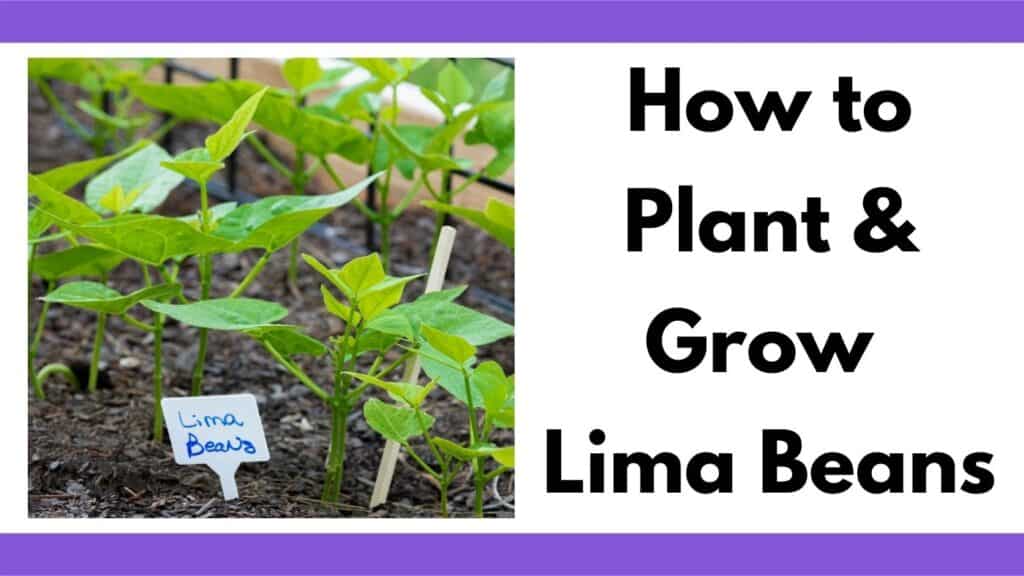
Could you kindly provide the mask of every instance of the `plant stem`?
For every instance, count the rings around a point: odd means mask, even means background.
[[[208,330],[202,327],[199,331],[199,341],[197,355],[193,371],[191,396],[200,396],[202,392],[202,383],[205,367],[205,359],[207,350]],[[211,278],[212,259],[209,254],[200,255],[200,262],[201,300],[209,299]],[[209,232],[211,223],[208,202],[207,184],[204,180],[199,182],[200,186],[201,200],[200,227],[203,232]]]
[[[171,118],[160,126],[151,134],[147,138],[154,142],[160,142],[180,121],[176,118]]]
[[[483,171],[474,173],[471,177],[466,179],[453,191],[451,195],[453,199],[458,196],[470,186],[479,180],[483,175]]]
[[[104,337],[107,318],[107,314],[101,312],[98,317],[97,326],[95,334],[87,389],[89,393],[93,393],[97,390],[99,366]]]
[[[406,351],[397,359],[386,367],[375,373],[372,370],[369,374],[377,378],[383,378],[388,374],[400,366],[401,366],[415,353],[411,351]]]
[[[87,389],[90,394],[96,391],[98,383],[99,364],[101,359],[101,355],[105,334],[105,330],[107,318],[107,314],[99,312],[94,339]],[[107,281],[107,274],[101,274],[101,283],[105,285]]]
[[[344,373],[348,362],[347,357],[347,345],[350,335],[358,336],[358,330],[352,321],[354,310],[348,318],[342,337],[334,356],[334,397],[329,403],[332,409],[332,434],[321,500],[326,503],[338,502],[343,481],[347,420],[349,414],[357,399],[350,400],[347,396],[352,379]],[[355,354],[350,363],[355,366]]]
[[[162,368],[163,360],[163,327],[165,318],[163,314],[155,314],[154,323],[154,343],[153,347],[154,361],[153,375],[154,397],[153,432],[153,440],[158,443],[163,441],[164,418],[161,403],[163,395],[163,372]]]
[[[444,519],[449,517],[448,502],[448,486],[447,482],[442,482],[439,489],[440,491],[440,499],[441,515]]]
[[[48,82],[44,80],[37,80],[36,83],[40,91],[52,109],[65,122],[78,137],[87,142],[93,140],[93,135],[69,113],[54,93]]]
[[[346,188],[345,184],[326,158],[321,158],[321,164],[332,181],[339,191]],[[351,201],[364,216],[372,221],[377,221],[378,213],[372,210],[359,198],[355,198]]]
[[[385,273],[390,273],[391,257],[391,217],[385,213],[380,220],[380,256]],[[386,202],[386,194],[383,194],[382,202]]]
[[[52,363],[44,366],[39,370],[37,378],[41,385],[51,374],[63,374],[71,385],[72,389],[76,390],[80,389],[80,383],[76,375],[67,365],[59,363]]]
[[[155,332],[155,326],[147,324],[135,318],[126,312],[120,317],[122,321],[129,325],[141,330],[145,332]]]
[[[32,342],[29,349],[28,360],[29,372],[32,384],[36,394],[39,399],[45,399],[45,394],[42,384],[42,380],[37,373],[35,369],[35,361],[43,333],[45,323],[49,308],[50,303],[44,300],[36,324],[35,331]],[[55,286],[55,281],[51,280],[47,285],[46,293],[51,292]]]
[[[322,501],[326,503],[336,503],[339,499],[343,477],[347,423],[347,419],[352,406],[344,400],[340,402],[332,401],[332,425],[331,438],[322,496]]]
[[[474,448],[477,444],[479,437],[479,433],[475,407],[473,402],[472,391],[469,376],[463,369],[463,378],[470,429],[470,447]],[[474,510],[477,517],[483,517],[483,492],[485,487],[483,481],[483,462],[482,458],[475,458],[473,461],[473,468],[475,495],[474,498]]]
[[[244,278],[230,295],[229,298],[235,298],[242,295],[259,274],[269,260],[271,253],[269,250],[265,252],[253,266]]]
[[[276,157],[273,152],[262,143],[256,135],[250,135],[246,139],[260,155],[276,170],[283,176],[291,181],[293,177],[292,171],[287,168],[281,160]]]
[[[304,384],[319,398],[326,403],[331,404],[331,396],[308,377],[300,368],[286,358],[271,345],[265,342],[263,342],[264,347],[276,361]]]

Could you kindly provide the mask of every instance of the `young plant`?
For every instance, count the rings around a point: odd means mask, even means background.
[[[390,146],[381,131],[384,125],[397,130],[400,112],[399,101],[399,87],[414,71],[428,61],[424,59],[400,58],[391,60],[382,58],[353,58],[353,62],[370,73],[373,79],[355,87],[341,90],[327,98],[324,105],[344,117],[362,120],[368,123],[372,132],[369,154],[369,160],[372,171],[386,173],[377,190],[380,201],[379,207],[374,208],[361,204],[356,205],[364,215],[380,229],[380,253],[386,271],[390,269],[391,259],[391,227],[418,192],[422,182],[417,181],[394,207],[390,204],[393,173],[397,168],[407,180],[413,179],[414,166],[399,151]],[[390,95],[390,106],[382,108],[379,93],[386,90]],[[328,164],[325,169],[336,185],[340,183],[337,173]]]
[[[104,282],[106,275],[121,261],[111,262],[111,257],[98,247],[80,247],[73,233],[61,226],[51,212],[52,206],[31,208],[29,215],[29,259],[28,266],[30,282],[29,291],[31,295],[31,279],[34,273],[40,276],[47,282],[47,292],[53,290],[59,280],[74,276],[98,277]],[[64,201],[64,193],[82,181],[119,159],[129,157],[150,145],[147,141],[142,141],[116,154],[83,161],[70,163],[29,178],[29,194],[34,195],[40,191],[57,201]],[[77,377],[64,365],[56,364],[43,367],[38,374],[35,368],[35,358],[42,335],[49,306],[44,301],[36,326],[35,335],[29,348],[29,369],[30,379],[39,398],[46,398],[41,385],[50,373],[63,373],[73,385],[78,386]],[[99,363],[105,331],[105,316],[101,315],[96,328],[88,379],[88,391],[95,391],[98,379]],[[101,218],[97,212],[72,201],[68,216],[80,223],[90,222]],[[71,247],[64,251],[37,257],[37,247],[43,243],[67,240]],[[47,233],[55,227],[58,231],[52,234]]]
[[[72,238],[79,237],[92,242],[91,246],[131,259],[141,266],[148,285],[149,281],[149,267],[153,267],[165,283],[176,283],[180,264],[186,258],[196,256],[201,258],[219,253],[236,252],[260,248],[264,253],[230,294],[230,298],[239,297],[255,279],[272,254],[285,246],[316,222],[338,207],[350,201],[364,189],[374,177],[369,178],[348,189],[330,195],[269,197],[247,205],[221,204],[206,211],[209,224],[204,231],[199,214],[178,219],[150,214],[121,214],[104,220],[85,204],[54,190],[37,177],[29,175],[29,190],[39,201],[38,209],[55,225],[68,232]],[[163,316],[158,313],[151,325],[132,324],[153,332],[158,354],[162,339]],[[135,203],[141,202],[144,195],[136,195]],[[178,301],[184,301],[182,294],[175,294]],[[154,360],[156,366],[160,361],[158,355]]]
[[[495,446],[490,437],[497,428],[511,429],[514,425],[514,378],[506,375],[498,362],[488,361],[475,366],[476,348],[465,339],[422,324],[420,330],[423,341],[417,350],[424,368],[431,380],[427,387],[403,382],[387,382],[369,374],[352,374],[353,377],[383,389],[399,404],[397,406],[373,398],[364,404],[364,416],[368,424],[381,435],[402,445],[418,466],[438,483],[442,516],[449,516],[448,494],[452,483],[467,463],[471,467],[474,491],[474,514],[483,517],[483,496],[486,485],[514,466],[514,446]],[[435,418],[422,409],[422,404],[436,382],[466,406],[468,438],[467,444],[432,435],[430,431]],[[421,436],[434,460],[434,466],[418,454],[410,440]],[[497,465],[488,470],[488,462],[493,460]]]
[[[297,59],[286,64],[285,75],[292,89],[266,92],[251,119],[268,132],[285,139],[294,146],[295,158],[291,169],[254,134],[248,134],[246,139],[261,156],[292,185],[292,194],[300,194],[321,165],[329,168],[328,157],[337,154],[360,164],[367,159],[368,140],[364,134],[324,106],[303,107],[302,103],[308,94],[336,83],[349,69],[322,70],[314,59]],[[223,122],[243,101],[265,87],[243,80],[221,81],[195,86],[136,83],[131,87],[132,93],[149,106],[170,113],[179,119]],[[289,278],[294,286],[296,270],[297,238],[290,255]],[[347,188],[341,180],[334,177],[339,189]]]
[[[173,246],[165,241],[145,234],[158,234],[161,229],[167,230],[173,219],[144,215],[116,216],[105,221],[88,206],[52,188],[41,178],[29,175],[29,192],[40,202],[33,212],[44,215],[48,222],[65,231],[63,235],[73,243],[72,248],[37,258],[33,264],[35,272],[49,280],[49,291],[43,298],[43,310],[30,353],[30,369],[33,364],[46,311],[51,303],[60,303],[97,312],[104,326],[107,316],[113,315],[154,335],[154,393],[155,401],[153,434],[156,441],[162,437],[162,416],[160,407],[163,385],[162,359],[163,317],[156,315],[152,324],[146,324],[131,317],[128,310],[142,299],[180,296],[180,287],[176,282],[177,266],[168,274],[160,265],[171,256],[156,258],[152,245],[158,243],[163,251]],[[103,275],[127,257],[134,259],[141,267],[146,287],[126,296],[100,283],[92,282],[73,282],[54,288],[55,279],[67,276]],[[123,230],[119,227],[127,219],[147,221],[152,225],[134,234],[102,234],[95,230]],[[127,203],[120,188],[116,187],[114,192],[104,197],[104,203],[110,205],[115,212],[122,212]],[[95,367],[98,361],[103,332],[98,329],[90,373],[90,392],[95,390]],[[148,267],[154,265],[167,280],[164,284],[153,287]],[[42,394],[41,384],[49,368],[60,365],[50,365],[42,370],[34,380],[38,396]],[[183,221],[177,221],[176,234],[180,235],[193,227]],[[132,246],[137,253],[125,253],[121,246]],[[77,237],[91,240],[93,244],[79,244]],[[106,238],[106,243],[99,243],[96,238]],[[109,201],[113,197],[121,197],[116,201]]]
[[[127,89],[128,85],[141,79],[160,60],[150,59],[129,60],[62,58],[34,58],[29,60],[29,77],[34,82],[49,105],[75,134],[92,147],[94,155],[100,156],[110,149],[123,148],[134,142],[139,131],[152,123],[153,117],[146,113],[137,113],[133,111],[134,98]],[[51,85],[54,80],[70,83],[77,86],[87,93],[87,98],[76,102],[75,106],[92,120],[90,127],[77,120],[55,94]],[[160,127],[153,139],[158,139],[170,126]]]
[[[366,376],[381,380],[403,365],[415,354],[398,346],[401,340],[414,341],[421,317],[443,319],[456,330],[484,343],[511,335],[512,326],[454,303],[463,288],[429,294],[407,304],[399,304],[406,285],[418,276],[392,277],[387,275],[378,254],[371,254],[351,261],[339,269],[329,269],[311,256],[304,254],[303,259],[327,281],[321,288],[325,309],[344,323],[343,332],[322,342],[308,336],[298,327],[273,323],[284,315],[280,306],[272,302],[249,300],[245,309],[232,309],[225,313],[221,306],[230,300],[218,300],[182,305],[142,302],[148,308],[193,326],[242,332],[258,341],[277,362],[322,400],[331,412],[331,437],[321,498],[326,503],[337,502],[343,481],[348,416],[358,404],[369,383],[355,384],[352,379],[357,365],[369,365]],[[318,357],[326,354],[330,357],[332,378],[330,386],[321,386],[299,366],[294,357],[301,355]]]
[[[214,230],[213,214],[210,210],[207,187],[210,177],[224,166],[223,161],[231,155],[247,134],[246,130],[266,90],[266,88],[249,97],[217,131],[206,139],[205,147],[188,150],[172,160],[161,162],[162,166],[196,182],[199,186],[201,207],[198,215],[200,232],[208,234]],[[193,370],[192,381],[192,395],[196,396],[201,395],[207,348],[208,333],[206,329],[200,329],[197,355]],[[209,299],[212,280],[212,253],[208,252],[199,256],[201,292],[200,299]]]
[[[335,68],[324,71],[317,58],[294,58],[285,61],[282,67],[282,75],[291,88],[287,95],[291,96],[296,109],[304,107],[307,95],[318,90],[335,86],[352,68]],[[317,158],[312,167],[307,166],[306,150],[297,141],[294,153],[294,163],[290,170],[286,169],[281,173],[290,180],[292,187],[292,193],[297,195],[304,194],[307,183],[318,165],[327,160],[322,156]],[[294,286],[297,279],[298,255],[300,238],[296,238],[290,245],[288,276],[289,282]],[[258,150],[267,160],[273,158],[272,153],[260,144],[256,145]],[[284,167],[279,161],[270,164]],[[337,187],[344,188],[340,180]]]
[[[436,127],[383,126],[383,132],[391,146],[407,161],[413,162],[421,171],[421,179],[439,209],[436,216],[433,243],[435,247],[448,210],[458,196],[482,176],[498,177],[508,170],[514,160],[514,107],[511,97],[513,79],[511,70],[505,69],[486,79],[482,88],[477,89],[467,76],[449,60],[430,83],[419,78],[421,93],[439,108],[445,120]],[[468,160],[453,158],[452,153],[458,137],[463,134],[466,145],[487,144],[496,150],[491,160],[471,177],[466,179],[457,187],[452,186],[452,172],[472,168]],[[432,181],[432,174],[439,174],[436,186]]]
[[[29,372],[32,385],[38,398],[45,399],[45,393],[42,385],[50,374],[63,374],[76,389],[80,385],[76,374],[65,365],[57,363],[46,365],[37,372],[35,366],[35,360],[44,330],[46,316],[51,302],[45,296],[53,293],[59,281],[74,277],[97,278],[102,279],[123,261],[124,257],[105,248],[93,245],[77,245],[66,249],[34,258],[31,267],[32,273],[46,281],[46,290],[29,350]],[[101,314],[103,321],[98,322],[94,343],[88,383],[90,392],[95,390],[99,359],[105,323],[105,314]]]
[[[173,297],[180,294],[181,286],[176,283],[167,283],[154,286],[151,285],[126,295],[99,283],[86,281],[66,283],[42,298],[44,304],[57,303],[96,312],[102,317],[111,316],[118,317],[128,324],[153,334],[153,371],[154,407],[152,433],[154,441],[161,442],[163,431],[163,417],[161,407],[161,401],[163,393],[162,349],[163,337],[163,316],[156,315],[153,324],[148,324],[135,318],[129,313],[130,309],[144,299],[156,299]]]

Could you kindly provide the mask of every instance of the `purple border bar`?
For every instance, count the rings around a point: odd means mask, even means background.
[[[327,574],[630,574],[634,575],[667,574],[1024,574],[1024,535],[882,535],[776,535],[554,534],[475,534],[243,535],[183,534],[141,535],[62,534],[58,535],[0,535],[0,574],[141,574],[296,575]]]
[[[596,0],[541,2],[519,1],[446,1],[336,2],[271,0],[256,2],[82,1],[0,2],[0,42],[22,42],[1024,42],[1024,3],[1009,1],[921,0],[884,2],[839,0],[692,2]],[[0,574],[251,574],[647,574],[1024,574],[1024,535],[839,534],[683,535],[647,534],[428,534],[370,535],[112,534],[0,535]]]
[[[880,1],[809,0],[791,1],[625,1],[621,0],[501,1],[410,0],[382,2],[269,1],[247,2],[216,0],[200,2],[138,1],[25,1],[0,3],[0,40],[11,42],[693,42],[1024,42],[1024,3],[1008,1],[928,0]]]

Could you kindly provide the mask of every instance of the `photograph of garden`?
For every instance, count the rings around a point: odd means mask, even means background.
[[[514,62],[499,58],[331,58],[29,59],[28,304],[29,516],[34,517],[510,517],[514,515]],[[239,499],[222,499],[217,475],[204,466],[177,466],[168,438],[162,399],[251,393],[256,399],[271,460],[242,465],[236,473]]]

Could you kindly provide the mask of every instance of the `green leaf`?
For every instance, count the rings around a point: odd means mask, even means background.
[[[116,129],[125,130],[136,129],[147,125],[152,121],[152,117],[148,115],[142,115],[130,117],[116,116],[111,115],[93,105],[89,102],[84,100],[80,100],[76,102],[76,106],[85,113],[99,123]]]
[[[492,222],[503,227],[514,230],[515,222],[515,211],[513,206],[492,197],[487,200],[484,211],[485,216]]]
[[[358,308],[365,319],[372,320],[401,301],[405,286],[410,282],[424,275],[420,274],[406,277],[388,277],[364,291],[361,295],[357,295]]]
[[[93,245],[79,245],[60,251],[51,253],[36,257],[32,264],[32,272],[47,280],[55,280],[78,276],[90,276],[97,277],[117,267],[126,257],[101,247]]]
[[[476,367],[471,376],[471,385],[480,392],[484,404],[484,408],[489,415],[499,413],[504,409],[509,392],[506,375],[500,365],[494,361],[486,361]]]
[[[350,301],[354,301],[354,294],[350,288],[341,281],[338,271],[329,269],[321,263],[313,256],[309,254],[303,254],[302,257],[305,262],[320,274],[347,297]]]
[[[372,75],[388,84],[394,84],[400,82],[404,77],[403,71],[389,63],[385,58],[352,58],[351,61],[366,70]]]
[[[322,113],[326,106],[304,109],[297,107],[292,98],[281,94],[265,93],[252,120],[267,130],[288,140],[297,147],[316,157],[339,154],[355,162],[364,163],[369,149],[369,139],[361,130],[349,124],[332,112],[333,117]],[[148,106],[168,112],[182,119],[225,123],[245,100],[262,90],[262,85],[242,80],[226,81],[222,80],[198,85],[174,85],[137,83],[131,86],[132,93]]]
[[[447,154],[449,150],[454,144],[457,137],[465,131],[467,127],[479,114],[497,107],[500,103],[494,102],[486,102],[475,105],[460,112],[434,131],[430,141],[422,148],[422,152],[430,154]]]
[[[328,89],[336,87],[342,79],[356,68],[353,66],[344,66],[328,69],[324,69],[319,80],[306,86],[301,92],[301,95],[306,95],[319,90]]]
[[[38,175],[38,178],[59,193],[64,193],[81,181],[121,158],[126,157],[149,145],[150,141],[142,140],[118,153],[73,163],[66,164]]]
[[[371,398],[364,403],[363,410],[364,416],[368,425],[387,439],[404,444],[411,438],[422,434],[423,428],[430,429],[435,419],[427,413],[421,413],[422,427],[414,410],[389,404],[375,398]]]
[[[472,85],[459,69],[450,60],[445,67],[439,72],[438,79],[438,91],[450,106],[454,107],[464,102],[468,102],[472,98],[474,91]]]
[[[85,190],[85,202],[95,210],[102,213],[99,201],[117,185],[128,191],[138,190],[142,192],[131,206],[132,210],[147,213],[152,211],[162,204],[171,191],[183,181],[184,177],[180,174],[165,168],[160,164],[172,160],[170,155],[157,144],[150,144],[117,162],[88,183]]]
[[[323,102],[324,106],[345,117],[367,121],[372,121],[373,117],[366,109],[363,104],[364,98],[368,95],[376,94],[389,85],[385,81],[375,77],[354,85],[345,87],[327,97]]]
[[[355,350],[349,357],[362,355],[364,353],[374,351],[384,353],[391,349],[397,343],[398,338],[394,336],[375,331],[363,331],[357,339]]]
[[[267,326],[285,317],[288,313],[287,309],[276,303],[262,300],[246,298],[219,298],[181,304],[162,303],[149,300],[141,302],[144,306],[155,312],[163,314],[185,324],[201,328],[217,330],[240,331],[267,328]]]
[[[471,373],[475,358],[468,359],[461,368],[451,359],[439,352],[428,344],[424,343],[419,347],[419,356],[422,368],[429,378],[434,381],[454,397],[464,403],[468,402],[466,394],[466,383],[463,372]],[[470,391],[475,406],[481,406],[483,402],[481,392],[472,385],[472,379],[470,379]]]
[[[263,89],[249,97],[235,112],[229,121],[222,126],[219,130],[206,139],[205,145],[210,155],[210,159],[215,162],[219,162],[227,158],[237,147],[246,135],[246,129],[252,120],[261,101],[268,88],[264,87]]]
[[[446,119],[450,119],[453,113],[452,107],[441,94],[427,87],[420,87],[421,94],[436,106],[443,114]]]
[[[303,333],[301,328],[287,325],[273,325],[249,329],[242,331],[257,340],[268,344],[285,356],[308,355],[318,357],[327,352],[327,348],[319,341]]]
[[[163,84],[137,83],[130,86],[131,93],[149,107],[169,113],[182,120],[211,122],[222,124],[228,121],[240,102],[236,102],[232,91],[228,89],[227,82],[218,81],[204,84]],[[254,87],[252,93],[259,89]]]
[[[514,327],[500,320],[466,307],[453,303],[443,305],[428,308],[419,316],[421,324],[428,325],[448,334],[464,339],[474,346],[485,345],[513,335]]]
[[[453,302],[461,296],[467,289],[467,284],[446,289],[427,293],[419,297],[413,302],[402,306],[407,309],[425,310],[435,306]]]
[[[338,278],[348,289],[357,303],[360,299],[361,294],[386,278],[382,263],[377,253],[372,253],[367,255],[351,259],[338,272]]]
[[[443,452],[461,461],[469,461],[477,458],[481,458],[491,456],[498,448],[490,445],[484,445],[472,448],[465,447],[443,438],[436,437],[432,439],[434,445]]]
[[[305,196],[275,196],[239,206],[219,220],[217,228],[211,233],[217,237],[235,242],[234,250],[243,250],[256,247],[271,251],[275,251],[287,245],[311,226],[332,211],[354,199],[373,181],[377,178],[379,174],[365,179],[351,187],[333,194]]]
[[[417,330],[412,324],[408,316],[400,312],[393,310],[389,310],[379,315],[365,326],[372,331],[378,332],[406,339],[411,342],[417,341]]]
[[[228,251],[234,245],[228,240],[202,233],[186,221],[156,215],[129,214],[83,225],[72,227],[75,233],[134,259],[156,266],[160,265],[171,258]]]
[[[423,205],[438,212],[454,215],[467,221],[480,228],[510,248],[514,250],[515,237],[514,220],[514,209],[511,205],[505,204],[494,198],[489,198],[484,211],[432,201],[424,201]]]
[[[454,159],[446,154],[436,153],[424,153],[419,151],[394,128],[390,125],[382,125],[382,132],[391,144],[395,146],[404,154],[414,159],[421,170],[427,173],[437,170],[453,170],[470,168],[471,164],[467,161]]]
[[[204,183],[216,172],[225,166],[220,161],[212,161],[210,154],[205,148],[194,148],[180,154],[172,160],[162,161],[160,166],[197,182]]]
[[[354,372],[345,372],[345,374],[379,388],[389,393],[395,400],[406,404],[413,408],[417,408],[420,406],[434,386],[434,381],[425,386],[409,382],[397,382],[387,381],[365,374]]]
[[[28,238],[30,243],[41,238],[53,224],[53,219],[45,212],[36,208],[32,208],[29,212],[28,227]]]
[[[485,345],[514,335],[514,327],[503,321],[459,304],[450,304],[446,306],[431,309],[429,313],[422,317],[423,322],[445,332],[462,338],[475,346]]]
[[[124,295],[117,291],[100,283],[88,281],[79,281],[63,284],[42,298],[43,301],[63,304],[75,307],[113,315],[120,315],[136,304],[147,299],[168,297],[180,293],[181,288],[179,284],[163,284],[146,288]]]
[[[225,202],[212,206],[209,210],[212,222],[214,226],[226,215],[235,209],[239,205],[235,202]],[[200,227],[199,220],[199,214],[195,213],[175,218],[180,221],[185,222],[197,229]]]
[[[514,468],[515,456],[515,451],[514,447],[510,446],[508,447],[502,447],[493,451],[490,455],[493,459],[503,466],[510,468]]]
[[[457,288],[423,295],[414,302],[398,305],[367,323],[367,328],[399,336],[414,341],[418,341],[420,326],[426,324],[463,338],[475,346],[481,346],[512,335],[515,330],[512,326],[500,320],[452,302],[466,287]]]
[[[514,162],[515,158],[514,150],[514,146],[509,146],[499,150],[495,156],[484,168],[484,174],[491,178],[498,178],[504,174],[511,166]]]
[[[479,102],[485,102],[503,100],[513,79],[511,69],[504,68],[488,81],[480,95]]]
[[[428,325],[424,324],[420,328],[421,333],[425,340],[438,352],[454,361],[456,365],[461,365],[473,358],[476,352],[476,348],[466,340],[458,336],[443,332]]]
[[[357,325],[361,322],[361,315],[336,298],[327,286],[321,285],[320,288],[322,294],[324,305],[328,312],[345,321]]]
[[[83,203],[60,192],[51,187],[39,177],[28,174],[28,188],[29,194],[37,197],[41,204],[35,209],[50,218],[54,223],[64,227],[71,225],[88,223],[100,220],[100,215],[95,212]]]
[[[399,147],[390,142],[386,137],[377,141],[376,152],[372,160],[373,170],[378,171],[386,170],[393,162],[405,179],[412,179],[418,162]],[[434,127],[418,125],[400,125],[392,128],[406,145],[417,152],[422,152],[432,137],[435,131]]]
[[[292,58],[285,61],[282,67],[282,75],[295,92],[299,94],[305,94],[306,89],[320,80],[324,73],[317,58]]]
[[[471,133],[466,135],[466,144],[487,143],[498,149],[504,148],[514,144],[514,102],[501,102],[480,114],[479,122]]]
[[[35,79],[48,78],[61,80],[77,84],[81,82],[83,77],[94,69],[95,59],[77,58],[30,58],[28,62],[29,77]]]
[[[137,189],[126,194],[120,185],[115,185],[107,194],[100,198],[99,203],[101,208],[118,215],[126,212],[139,196],[142,191]]]

